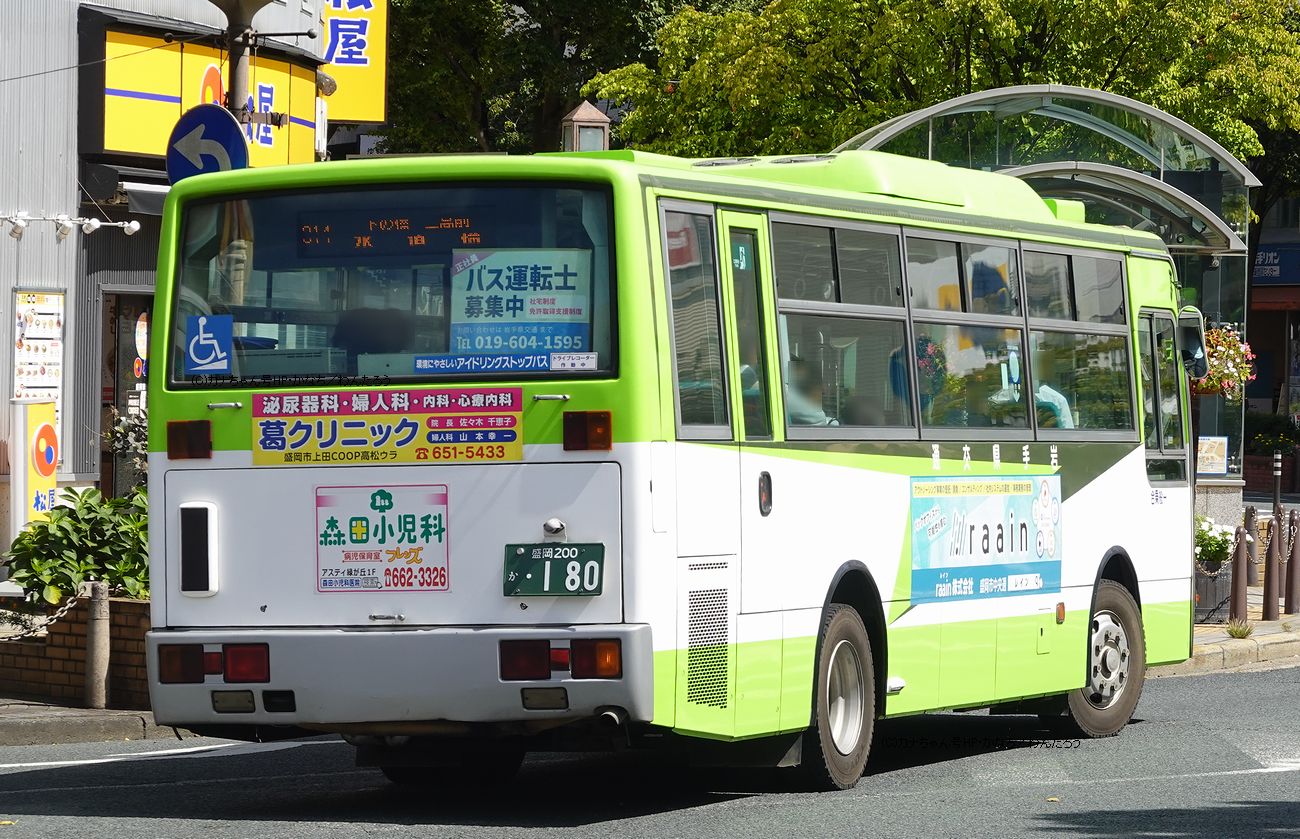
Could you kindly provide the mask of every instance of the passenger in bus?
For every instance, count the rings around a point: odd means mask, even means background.
[[[838,426],[839,422],[825,412],[823,400],[823,385],[820,374],[805,360],[796,357],[791,360],[789,378],[786,389],[786,408],[790,424],[804,426]]]

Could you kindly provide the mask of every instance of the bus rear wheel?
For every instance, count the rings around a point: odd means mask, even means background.
[[[811,784],[820,789],[848,789],[855,785],[863,773],[872,741],[876,705],[874,668],[870,643],[863,621],[855,609],[844,604],[833,604],[827,612],[822,626],[815,693],[815,723],[804,736],[802,765]]]
[[[1131,719],[1141,695],[1145,674],[1145,640],[1139,608],[1128,590],[1117,582],[1102,580],[1099,585],[1088,631],[1088,683],[1067,695],[1067,718],[1074,733],[1091,738],[1109,737],[1118,733]]]

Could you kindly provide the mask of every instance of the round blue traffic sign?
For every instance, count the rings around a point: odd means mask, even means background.
[[[185,112],[176,123],[169,138],[166,153],[166,168],[169,180],[173,184],[184,178],[200,174],[248,167],[248,150],[244,132],[235,116],[222,106],[214,104],[201,104]]]

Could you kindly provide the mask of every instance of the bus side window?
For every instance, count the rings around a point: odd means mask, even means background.
[[[730,422],[723,369],[723,356],[717,274],[713,243],[713,219],[709,216],[666,210],[664,216],[667,269],[669,281],[679,423],[682,428],[695,427],[691,436],[730,438]]]

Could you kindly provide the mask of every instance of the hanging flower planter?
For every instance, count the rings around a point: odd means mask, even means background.
[[[1190,381],[1192,393],[1205,396],[1220,396],[1230,402],[1238,402],[1243,398],[1246,384],[1255,379],[1253,364],[1256,356],[1235,328],[1225,325],[1205,330],[1208,371],[1204,378]]]

